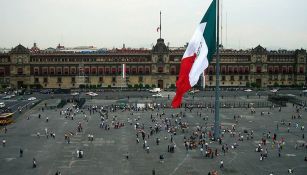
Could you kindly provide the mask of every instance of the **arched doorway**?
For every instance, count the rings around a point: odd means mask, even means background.
[[[158,88],[159,88],[163,89],[163,80],[158,80]]]

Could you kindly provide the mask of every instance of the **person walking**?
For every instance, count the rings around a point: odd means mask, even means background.
[[[152,175],[153,175],[157,174],[155,173],[155,169],[152,170]]]
[[[127,161],[129,158],[129,153],[127,151],[126,156]]]
[[[35,168],[37,167],[36,160],[34,157],[32,163],[33,163],[32,167]]]
[[[220,162],[220,169],[224,168],[223,161],[222,159]]]

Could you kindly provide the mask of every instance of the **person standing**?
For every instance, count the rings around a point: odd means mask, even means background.
[[[3,146],[4,148],[6,145],[6,140],[4,138],[2,142]]]
[[[24,149],[20,148],[20,157],[23,157],[23,150]]]

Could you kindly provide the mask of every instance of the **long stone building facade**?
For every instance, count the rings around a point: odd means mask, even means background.
[[[115,49],[102,52],[84,53],[80,53],[57,51],[40,51],[35,45],[32,49],[28,49],[21,45],[15,47],[8,53],[0,54],[0,83],[3,87],[8,86],[15,88],[31,88],[35,87],[42,88],[55,88],[68,89],[84,87],[127,87],[136,86],[168,88],[174,87],[180,70],[180,61],[184,52],[184,48],[178,49],[171,49],[165,45],[164,40],[160,38],[151,50],[137,49]],[[281,50],[277,51],[269,51],[259,45],[251,50],[239,50],[221,49],[220,83],[222,87],[243,87],[253,85],[253,86],[264,87],[279,85],[289,86],[294,85],[306,85],[306,50],[303,49],[292,51]],[[215,57],[207,69],[205,75],[206,86],[215,87]],[[124,70],[126,74],[125,78],[122,77],[122,64],[126,65]]]

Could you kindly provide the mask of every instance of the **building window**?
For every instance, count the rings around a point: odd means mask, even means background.
[[[57,83],[62,83],[62,78],[60,77],[57,78]]]
[[[43,81],[44,83],[48,83],[48,78],[46,77],[44,77]]]
[[[283,66],[282,69],[282,71],[284,74],[287,73],[287,67]]]
[[[240,66],[239,69],[239,74],[242,74],[243,72],[243,67]]]
[[[147,66],[145,69],[145,73],[148,74],[150,73],[150,70]]]
[[[20,75],[24,74],[23,73],[23,68],[18,68],[17,70],[17,74]]]
[[[136,67],[132,68],[132,74],[136,74],[136,68],[134,68]]]
[[[239,80],[242,81],[243,80],[243,76],[239,76]]]
[[[274,75],[274,80],[278,80],[278,75]]]
[[[143,68],[141,67],[138,68],[138,73],[141,74],[143,74]]]
[[[99,77],[99,82],[103,83],[104,81],[103,77]]]
[[[39,68],[34,68],[34,75],[39,75]]]
[[[89,75],[90,71],[90,69],[89,68],[85,68],[85,75]]]
[[[234,76],[231,76],[230,79],[232,81],[234,81]]]
[[[116,81],[116,77],[112,77],[112,83],[115,83]]]
[[[72,75],[75,75],[76,73],[76,69],[75,68],[71,68],[70,71]]]
[[[222,67],[221,71],[222,69],[222,74],[225,74],[226,72],[226,67],[224,66],[222,66]]]
[[[272,80],[272,75],[269,75],[269,80]]]
[[[292,80],[292,75],[288,75],[288,80]]]
[[[112,68],[112,74],[116,74],[116,68]]]
[[[213,81],[213,76],[209,76],[209,81]]]
[[[173,67],[171,67],[170,73],[173,74],[175,74],[175,68]]]
[[[96,75],[96,71],[97,73],[96,68],[92,68],[91,71],[92,75]]]
[[[64,74],[67,75],[69,74],[69,68],[64,68]]]
[[[273,73],[273,67],[271,66],[268,67],[268,72],[271,73]]]
[[[85,83],[90,83],[90,81],[89,77],[85,77]]]
[[[163,57],[160,55],[158,59],[158,61],[159,63],[163,62]]]
[[[141,76],[139,76],[139,83],[143,82],[143,77]]]
[[[161,73],[163,72],[163,67],[158,67],[158,72]]]
[[[5,72],[3,68],[0,68],[0,76],[4,76],[5,74]]]
[[[47,75],[48,73],[48,69],[46,68],[42,68],[42,71],[43,75]]]
[[[261,66],[257,66],[256,68],[256,72],[259,73],[261,73]]]
[[[34,81],[34,83],[37,83],[35,84],[39,83],[39,78],[35,78]]]
[[[98,73],[99,75],[103,75],[104,69],[105,68],[100,68],[102,67],[98,68]]]
[[[228,69],[230,74],[234,73],[233,72],[233,67],[229,67]]]
[[[222,76],[222,81],[225,81],[226,80],[225,76]]]
[[[71,81],[72,83],[76,83],[76,81],[75,77],[71,77]]]
[[[57,75],[61,75],[62,73],[62,68],[57,68]]]
[[[300,67],[299,69],[299,73],[303,74],[304,72],[304,67]]]
[[[110,69],[108,68],[106,68],[105,71],[106,74],[109,74],[110,73]]]

